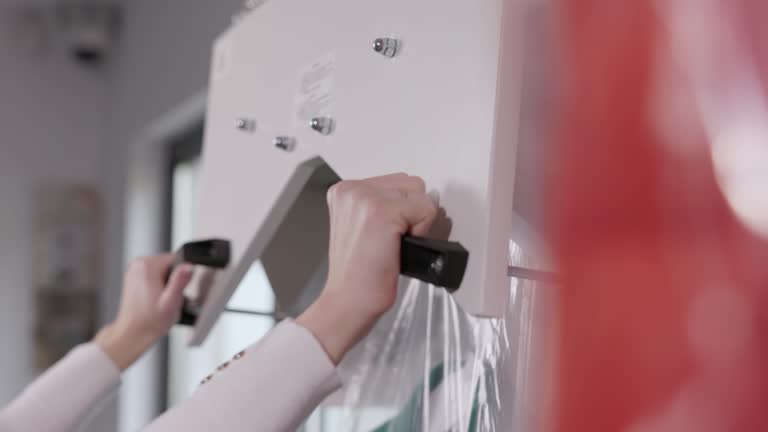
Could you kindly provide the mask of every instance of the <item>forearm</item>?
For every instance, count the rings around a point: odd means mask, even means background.
[[[101,401],[118,387],[120,380],[120,373],[109,357],[95,344],[86,344],[75,349],[26,388],[23,393],[0,413],[0,429],[4,432],[67,432],[75,430],[82,421],[86,417],[98,406]]]
[[[259,342],[239,355],[219,371],[190,398],[152,423],[144,432],[165,432],[169,431],[202,432],[223,430],[230,432],[243,432],[257,430],[265,432],[281,432],[296,429],[324,398],[341,386],[334,366],[313,335],[303,327],[291,321],[287,321],[280,324]]]
[[[134,363],[155,343],[157,338],[153,335],[145,334],[138,332],[131,332],[124,330],[119,326],[115,324],[110,324],[102,329],[94,339],[94,343],[100,347],[104,352],[118,368],[121,372],[124,371]]]
[[[343,294],[334,290],[326,288],[320,298],[315,302],[300,316],[296,319],[296,323],[302,326],[313,334],[334,364],[338,365],[346,354],[350,350],[369,332],[381,314],[363,310],[359,306],[351,303],[342,298]]]

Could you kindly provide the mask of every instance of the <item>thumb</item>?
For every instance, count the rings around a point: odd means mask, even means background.
[[[428,232],[438,213],[437,207],[430,197],[426,194],[409,194],[406,199],[400,201],[400,210],[402,217],[404,217],[409,227],[410,233],[415,236],[425,236]]]
[[[174,270],[168,282],[158,300],[158,306],[161,311],[170,313],[174,313],[179,311],[181,307],[183,294],[184,290],[191,280],[194,270],[194,266],[187,264],[182,264]]]

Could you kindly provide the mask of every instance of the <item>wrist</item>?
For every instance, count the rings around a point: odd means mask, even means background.
[[[337,293],[325,290],[317,300],[300,316],[296,319],[296,323],[304,327],[313,334],[324,349],[333,363],[338,365],[346,354],[350,350],[369,332],[379,317],[378,315],[362,311]]]
[[[142,356],[154,343],[154,339],[144,336],[135,334],[114,323],[102,328],[93,340],[108,356],[118,368],[120,371],[124,371]]]

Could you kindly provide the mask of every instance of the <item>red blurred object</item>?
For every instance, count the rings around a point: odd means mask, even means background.
[[[560,329],[556,430],[561,432],[600,431],[768,431],[768,325],[765,302],[768,279],[768,249],[763,240],[743,227],[730,209],[716,181],[707,135],[701,123],[686,131],[682,152],[660,132],[657,121],[659,65],[680,76],[683,97],[694,98],[669,39],[668,24],[661,19],[657,1],[563,0],[559,3],[564,67],[561,121],[555,153],[559,156],[557,186],[552,194],[556,234],[555,253],[563,274]],[[768,53],[765,22],[766,2],[753,0],[709,0],[741,18],[741,30],[750,31],[751,51]],[[768,62],[757,56],[763,84],[768,83]],[[693,103],[679,105],[691,108],[691,118],[698,119]]]

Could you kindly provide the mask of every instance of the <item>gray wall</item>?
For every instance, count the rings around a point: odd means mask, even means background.
[[[35,377],[32,362],[33,303],[30,282],[33,270],[29,240],[33,193],[37,185],[49,180],[85,182],[99,186],[105,194],[105,228],[106,272],[102,299],[104,320],[114,317],[118,305],[122,271],[129,256],[125,255],[126,165],[138,137],[154,120],[204,88],[207,80],[209,51],[213,38],[229,24],[232,13],[242,4],[242,0],[132,0],[126,2],[122,36],[109,66],[97,71],[86,71],[72,64],[57,41],[44,52],[31,53],[19,48],[19,40],[9,36],[15,29],[10,24],[8,2],[0,2],[0,339],[5,347],[0,356],[0,406],[7,402]],[[113,399],[87,430],[104,432],[117,429],[117,403]],[[131,431],[144,419],[123,417],[124,431]],[[140,380],[145,371],[133,371],[126,381]],[[139,251],[135,246],[130,250],[142,253],[155,252],[151,246]],[[139,402],[143,397],[135,392],[128,399]],[[142,413],[141,409],[127,404],[131,412]],[[134,390],[150,392],[152,389],[133,386]]]
[[[127,3],[124,29],[120,41],[117,60],[113,65],[114,73],[111,91],[111,112],[109,124],[110,138],[112,146],[108,161],[110,201],[110,219],[113,244],[123,244],[125,201],[128,168],[127,163],[135,152],[136,141],[156,120],[204,89],[207,83],[210,48],[214,37],[228,26],[232,12],[241,4],[241,0],[210,1],[204,0],[132,0]],[[109,277],[115,287],[118,283],[127,258],[123,257],[122,249],[110,256]]]
[[[107,174],[105,167],[107,149],[104,127],[107,89],[109,81],[106,71],[87,70],[73,64],[65,54],[62,46],[53,39],[43,49],[35,49],[24,36],[34,37],[34,33],[17,33],[14,9],[4,5],[0,9],[0,338],[3,348],[0,357],[0,406],[10,400],[36,373],[32,366],[34,321],[32,275],[35,270],[32,262],[30,238],[33,228],[34,195],[36,188],[47,182],[79,182],[98,185],[104,184]]]
[[[148,130],[155,130],[158,122],[207,86],[209,56],[213,39],[229,25],[232,13],[242,5],[242,0],[133,0],[127,3],[126,22],[120,43],[111,96],[112,109],[109,128],[112,144],[108,165],[110,173],[108,188],[110,197],[109,206],[110,242],[123,248],[110,250],[107,273],[111,288],[117,290],[123,269],[127,261],[136,256],[157,251],[161,243],[156,239],[160,221],[151,220],[162,215],[161,204],[151,198],[141,203],[144,211],[136,213],[136,207],[129,210],[148,220],[128,220],[126,202],[136,202],[137,193],[150,197],[158,191],[150,189],[163,187],[162,180],[156,177],[163,153],[160,143],[145,140]],[[160,358],[152,355],[132,369],[125,377],[120,404],[120,432],[136,431],[156,414],[162,401],[154,386],[165,377],[158,373]],[[117,295],[109,306],[111,313],[117,310]],[[140,229],[126,228],[129,223],[143,223]]]

